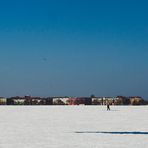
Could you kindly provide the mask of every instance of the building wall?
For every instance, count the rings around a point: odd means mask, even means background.
[[[6,98],[0,97],[0,105],[6,105],[7,103],[7,99]]]

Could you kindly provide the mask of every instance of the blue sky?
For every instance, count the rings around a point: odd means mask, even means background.
[[[0,65],[1,69],[0,80],[0,96],[7,96],[23,95],[44,96],[89,96],[94,93],[97,96],[109,96],[124,95],[129,96],[136,95],[148,98],[147,88],[148,64],[147,56],[148,58],[148,18],[147,20],[148,10],[147,8],[148,2],[143,0],[140,1],[136,0],[111,0],[98,1],[94,0],[77,0],[73,1],[63,0],[64,1],[57,0],[53,1],[47,0],[6,0],[0,2]]]

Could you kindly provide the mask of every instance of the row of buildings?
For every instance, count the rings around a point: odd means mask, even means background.
[[[16,96],[17,97],[12,97],[8,98],[0,97],[0,105],[105,105],[108,103],[111,105],[148,105],[148,101],[144,100],[143,98],[138,96],[130,97],[119,96],[115,97],[80,97],[49,97],[45,98],[37,97],[26,96],[22,97]]]

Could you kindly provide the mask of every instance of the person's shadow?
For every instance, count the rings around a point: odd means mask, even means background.
[[[90,134],[94,134],[92,133],[97,134],[109,134],[122,135],[148,135],[148,132],[139,131],[127,132],[128,131],[123,132],[119,132],[113,131],[115,132],[101,131],[77,131],[74,133],[81,134],[87,134],[85,133]]]

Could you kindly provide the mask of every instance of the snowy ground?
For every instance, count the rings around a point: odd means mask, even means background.
[[[111,106],[111,111],[106,111],[106,106],[0,106],[0,148],[148,148],[148,106]]]

